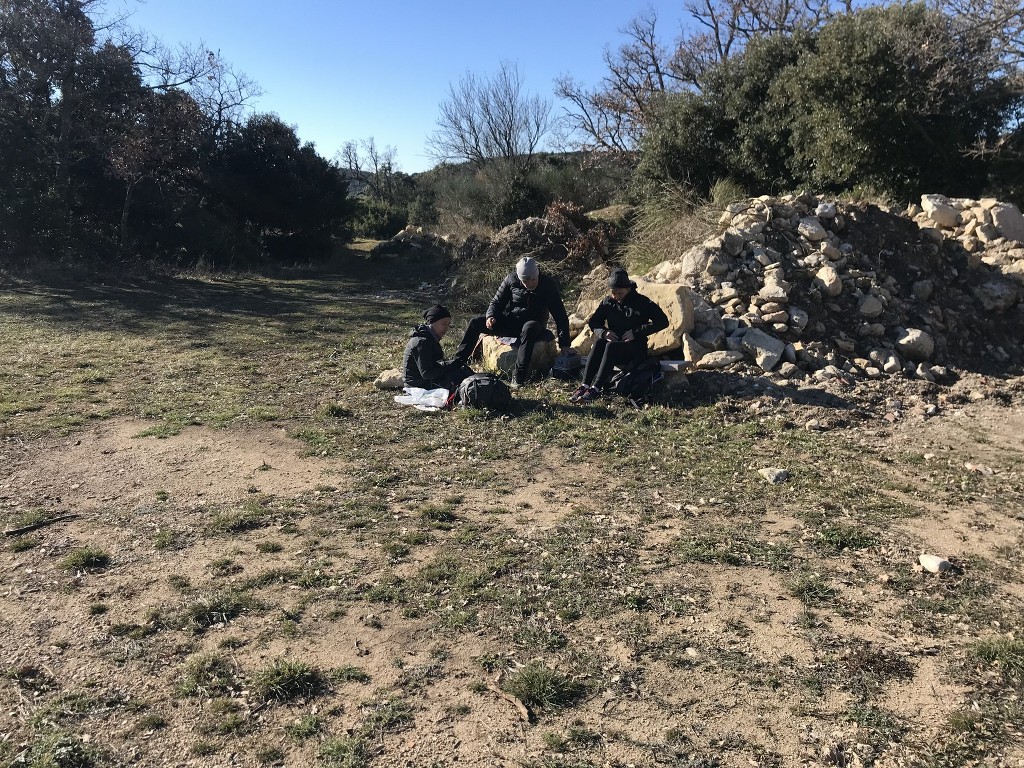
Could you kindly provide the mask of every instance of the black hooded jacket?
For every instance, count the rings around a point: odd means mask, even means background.
[[[427,389],[450,388],[455,365],[444,360],[444,354],[440,341],[428,324],[422,324],[412,329],[404,352],[403,365],[403,377],[405,386]]]
[[[655,302],[639,293],[633,288],[619,303],[609,296],[604,298],[587,323],[600,336],[603,329],[610,330],[620,337],[628,331],[632,331],[636,339],[646,342],[648,337],[668,327],[669,321],[663,310]]]
[[[510,273],[501,283],[486,312],[486,317],[508,317],[521,325],[532,320],[546,325],[549,317],[553,317],[558,333],[559,346],[568,346],[570,341],[568,317],[557,285],[553,277],[541,272],[537,288],[531,291],[524,286],[515,273]]]

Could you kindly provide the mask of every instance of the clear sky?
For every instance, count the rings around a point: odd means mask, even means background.
[[[666,43],[675,37],[685,16],[683,1],[659,0],[361,0],[109,0],[108,12],[129,11],[131,26],[152,33],[169,45],[202,43],[257,82],[265,92],[255,105],[259,111],[277,113],[282,120],[296,127],[301,140],[314,142],[320,154],[330,159],[346,141],[374,137],[378,146],[395,145],[400,169],[412,173],[432,167],[424,142],[435,127],[439,105],[468,69],[485,76],[496,72],[502,59],[517,63],[530,92],[549,98],[561,112],[553,93],[555,77],[568,73],[589,86],[597,84],[605,70],[601,56],[606,45],[616,47],[626,39],[619,33],[638,13],[649,8],[658,13],[658,26]]]

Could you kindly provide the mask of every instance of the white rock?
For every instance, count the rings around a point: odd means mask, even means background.
[[[374,382],[374,386],[379,389],[388,390],[401,390],[404,386],[404,379],[403,372],[399,369],[389,369],[380,373]]]
[[[823,289],[828,296],[833,297],[839,296],[843,290],[843,284],[838,272],[832,265],[826,265],[820,268],[815,276],[814,281],[817,285]]]
[[[934,342],[931,336],[923,330],[912,328],[901,330],[896,339],[896,348],[904,357],[915,362],[926,362],[934,352]]]
[[[811,242],[818,242],[827,238],[827,232],[816,217],[802,217],[797,228],[800,235]]]
[[[818,218],[831,219],[835,218],[836,214],[836,207],[834,203],[826,202],[820,202],[815,210],[815,214]]]
[[[743,336],[742,345],[744,349],[754,356],[757,363],[762,370],[771,371],[781,360],[786,346],[784,342],[758,329],[751,329]]]
[[[948,199],[942,195],[922,195],[922,201],[921,206],[929,219],[944,228],[951,229],[957,226],[961,220],[960,212],[951,205]]]
[[[789,473],[786,469],[768,467],[758,470],[758,474],[771,484],[780,484],[786,481],[789,477]]]
[[[951,563],[947,560],[938,556],[922,553],[918,559],[921,566],[926,570],[932,573],[942,573],[950,571],[953,567]]]
[[[1015,205],[1008,203],[999,203],[991,208],[991,212],[993,224],[1002,236],[1010,240],[1024,242],[1024,216]]]
[[[724,350],[710,352],[704,355],[696,365],[697,369],[716,369],[723,368],[743,360],[744,356],[743,352]]]

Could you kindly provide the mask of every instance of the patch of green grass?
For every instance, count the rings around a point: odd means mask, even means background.
[[[285,752],[278,747],[274,746],[259,746],[254,752],[254,757],[260,765],[268,766],[285,764]]]
[[[204,740],[198,740],[192,744],[188,752],[197,757],[206,757],[211,756],[219,752],[221,748],[218,744]]]
[[[184,538],[180,533],[170,529],[163,529],[156,532],[153,540],[154,546],[158,551],[166,551],[179,550],[183,548],[185,544]]]
[[[1024,639],[1009,637],[995,637],[975,642],[967,648],[970,657],[999,671],[1006,680],[1020,683],[1024,675]]]
[[[256,602],[250,597],[237,591],[228,589],[214,594],[197,598],[185,606],[183,613],[186,623],[197,631],[202,631],[215,625],[225,623],[256,606]]]
[[[266,526],[270,522],[267,518],[267,511],[257,506],[247,506],[242,509],[216,513],[207,523],[205,528],[208,533],[217,535],[234,534],[255,530]]]
[[[330,680],[337,683],[357,682],[365,684],[370,682],[370,675],[360,668],[353,666],[343,666],[334,668],[328,671],[327,675]]]
[[[825,554],[834,555],[849,550],[861,550],[873,547],[877,542],[877,537],[859,526],[839,524],[828,524],[818,528],[814,542],[814,547]]]
[[[17,553],[32,549],[42,544],[44,538],[40,535],[23,535],[14,538],[7,546],[8,551]]]
[[[683,562],[695,562],[736,566],[758,566],[777,571],[788,570],[793,558],[792,548],[784,543],[763,541],[735,531],[721,531],[719,532],[704,532],[681,539],[677,545],[677,550]]]
[[[517,670],[501,684],[504,690],[517,698],[529,707],[543,709],[567,707],[571,705],[581,698],[585,691],[583,686],[555,670],[551,669],[541,662],[531,662]]]
[[[310,698],[323,692],[327,686],[327,680],[321,671],[303,662],[287,659],[280,659],[256,674],[251,685],[252,694],[257,700],[282,702],[302,698]]]
[[[99,765],[98,755],[95,751],[73,736],[59,733],[43,737],[29,745],[11,766],[26,766],[26,768],[93,768]]]
[[[312,714],[307,714],[291,723],[287,724],[284,729],[287,735],[294,740],[300,743],[316,736],[324,731],[325,725],[323,719],[316,715]]]
[[[102,615],[106,613],[110,609],[107,605],[103,603],[93,603],[88,606],[88,611],[89,615],[96,616]]]
[[[414,720],[412,707],[409,703],[401,699],[391,698],[376,702],[365,702],[360,706],[364,717],[360,730],[364,735],[379,738],[383,733],[398,732],[412,726]]]
[[[97,548],[91,547],[85,547],[75,550],[66,555],[61,562],[61,567],[66,570],[77,571],[99,570],[108,567],[111,561],[109,554]]]
[[[365,768],[370,765],[374,753],[367,739],[359,735],[329,739],[324,742],[317,755],[320,763],[328,768]]]
[[[838,590],[829,583],[827,579],[815,573],[804,571],[794,576],[787,584],[790,594],[808,606],[821,606],[832,602],[838,594]]]
[[[208,698],[225,695],[241,689],[242,683],[235,665],[224,657],[214,654],[203,654],[192,658],[186,664],[178,684],[178,693],[183,696],[200,696]]]
[[[284,549],[283,545],[275,541],[265,540],[256,543],[256,550],[261,553],[268,554],[276,553],[280,552]]]

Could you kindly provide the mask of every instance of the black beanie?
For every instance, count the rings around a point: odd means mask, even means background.
[[[626,271],[620,268],[615,268],[611,273],[608,280],[608,287],[613,289],[618,288],[630,288],[634,285],[630,280]]]
[[[438,304],[431,307],[424,312],[423,316],[427,323],[430,324],[442,319],[451,317],[451,314],[447,307]]]

